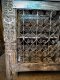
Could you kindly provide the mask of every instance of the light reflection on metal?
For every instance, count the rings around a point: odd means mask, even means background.
[[[28,15],[23,15],[22,14],[21,19],[33,19],[31,20],[36,19],[43,19],[47,18],[48,20],[49,16],[47,16],[43,15],[45,16],[41,15],[40,16],[34,15],[30,15],[26,14]]]
[[[60,10],[60,2],[53,2],[41,1],[24,1],[16,0],[14,1],[13,2],[13,8],[24,9],[35,9],[48,10]]]

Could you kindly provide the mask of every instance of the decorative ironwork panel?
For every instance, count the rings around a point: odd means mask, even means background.
[[[33,63],[48,64],[60,64],[60,11],[54,11],[38,10],[18,10],[17,13],[18,13],[17,16],[18,22],[17,26],[18,24],[17,33],[17,50],[18,62],[23,63]]]

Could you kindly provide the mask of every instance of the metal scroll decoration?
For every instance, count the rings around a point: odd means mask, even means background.
[[[17,37],[17,47],[18,57],[18,61],[24,63],[29,63],[27,62],[32,63],[37,63],[46,64],[44,63],[49,64],[56,64],[54,63],[59,64],[60,62],[60,11],[50,11],[34,10],[18,10],[18,22]]]

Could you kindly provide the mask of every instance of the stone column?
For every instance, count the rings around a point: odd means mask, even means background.
[[[6,66],[6,70],[7,80],[11,80],[12,71],[11,66],[16,63],[16,13],[14,8],[13,10],[13,0],[2,0],[2,13],[3,23],[4,33],[3,31],[4,35],[5,49],[5,54]]]

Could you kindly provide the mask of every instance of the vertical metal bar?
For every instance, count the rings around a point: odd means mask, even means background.
[[[57,51],[57,57],[58,57],[60,53],[59,54],[60,47],[60,43],[59,38],[60,32],[59,25],[58,28],[59,30],[57,34],[58,34],[58,38],[57,45],[58,43],[57,48],[58,46]],[[60,20],[60,19],[59,18],[59,20]]]
[[[23,19],[23,63],[24,61],[24,17]],[[24,15],[24,9],[23,11],[23,17]]]
[[[37,43],[38,31],[38,9],[37,11],[37,22],[36,33],[36,50],[37,48]],[[36,52],[37,54],[37,51]]]
[[[18,33],[17,34],[19,38],[20,36],[20,12],[19,14],[20,10],[18,13]]]
[[[52,25],[52,12],[51,10],[50,17],[50,25],[49,30],[50,28],[49,33],[48,41],[49,39],[50,41],[50,33]],[[49,41],[48,42],[48,55],[49,53]]]
[[[38,32],[38,9],[37,12],[37,25],[36,36],[39,34],[37,34]]]
[[[17,33],[18,37],[22,36],[20,34],[20,26],[21,28],[20,23],[20,11],[18,11],[18,17],[17,15],[18,21],[18,29]],[[18,59],[16,60],[20,61],[20,53],[18,52],[18,56],[17,54]],[[20,48],[18,47],[19,45],[17,41],[17,48]],[[18,41],[19,39],[16,40]],[[18,51],[18,49],[16,50]]]

